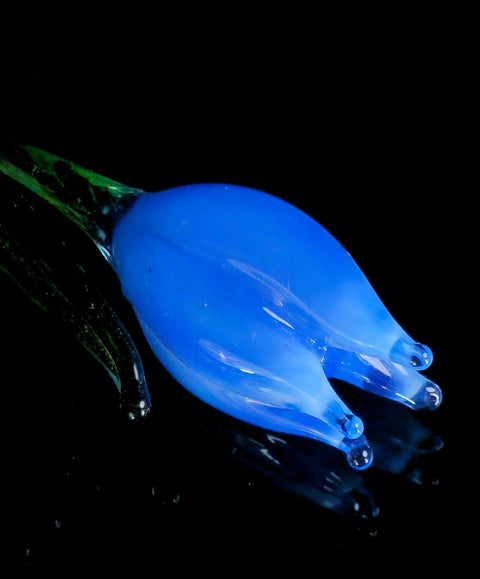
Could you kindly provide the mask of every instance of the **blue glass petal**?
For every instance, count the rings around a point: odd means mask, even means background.
[[[163,364],[181,384],[207,403],[235,417],[268,429],[316,438],[344,451],[351,465],[360,469],[371,464],[371,452],[363,434],[363,422],[344,405],[326,378],[338,376],[366,389],[415,407],[434,407],[440,403],[440,390],[416,372],[431,363],[431,350],[410,338],[386,309],[350,255],[321,225],[294,206],[267,193],[239,186],[203,183],[140,196],[114,229],[111,262],[121,281],[123,291],[132,304],[149,343]]]

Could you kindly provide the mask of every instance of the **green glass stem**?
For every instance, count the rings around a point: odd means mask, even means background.
[[[111,238],[116,221],[140,195],[144,194],[143,190],[126,186],[75,164],[60,157],[31,146],[21,145],[8,154],[0,156],[0,171],[24,187],[35,193],[59,210],[82,229],[96,244],[105,257],[109,259]]]

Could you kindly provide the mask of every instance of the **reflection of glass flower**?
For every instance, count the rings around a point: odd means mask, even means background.
[[[229,415],[269,430],[315,438],[345,452],[350,465],[360,470],[371,464],[371,450],[363,434],[363,422],[348,409],[327,380],[338,377],[359,387],[414,408],[435,408],[441,403],[441,389],[418,373],[432,362],[431,350],[411,339],[385,308],[350,255],[325,229],[295,207],[269,194],[238,186],[214,184],[190,185],[152,194],[122,186],[61,159],[30,147],[18,151],[10,160],[0,159],[0,170],[55,205],[92,237],[116,272],[152,348],[170,373],[196,396]]]
[[[252,472],[281,488],[323,508],[349,518],[371,521],[376,518],[382,508],[363,474],[351,469],[334,449],[305,438],[285,435],[252,427],[241,422],[207,415],[202,418],[203,427],[229,443],[231,454]],[[365,417],[369,427],[369,439],[375,455],[374,468],[419,484],[428,483],[434,484],[435,478],[431,478],[431,456],[443,447],[442,438],[417,420],[407,408],[378,397],[370,397],[368,403],[360,398],[354,404]]]

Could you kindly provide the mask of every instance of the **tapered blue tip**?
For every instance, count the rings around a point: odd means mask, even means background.
[[[347,461],[351,467],[357,470],[364,470],[372,464],[373,460],[373,453],[372,449],[364,437],[351,443],[351,448],[346,453]]]
[[[341,422],[341,426],[342,430],[347,438],[352,439],[356,439],[362,435],[364,430],[364,426],[362,421],[359,417],[352,415],[347,415]]]
[[[435,410],[441,405],[442,401],[442,392],[439,386],[433,382],[427,380],[423,388],[417,393],[413,399],[415,409],[422,410]]]
[[[433,353],[431,349],[424,344],[411,342],[402,339],[397,341],[392,349],[390,357],[392,361],[399,363],[406,366],[411,366],[418,370],[423,370],[429,367],[433,361]]]

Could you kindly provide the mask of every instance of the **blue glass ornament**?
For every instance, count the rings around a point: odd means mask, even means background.
[[[208,183],[173,188],[155,194],[123,186],[59,158],[28,147],[17,160],[0,160],[0,169],[59,208],[92,237],[117,274],[148,341],[161,362],[180,383],[199,398],[223,412],[266,429],[313,438],[344,451],[350,465],[358,470],[370,466],[373,454],[363,432],[363,421],[352,413],[330,385],[328,378],[341,378],[361,388],[416,409],[433,409],[441,405],[441,389],[418,372],[432,364],[431,349],[413,340],[392,317],[350,255],[320,224],[292,205],[265,192],[239,186]]]

